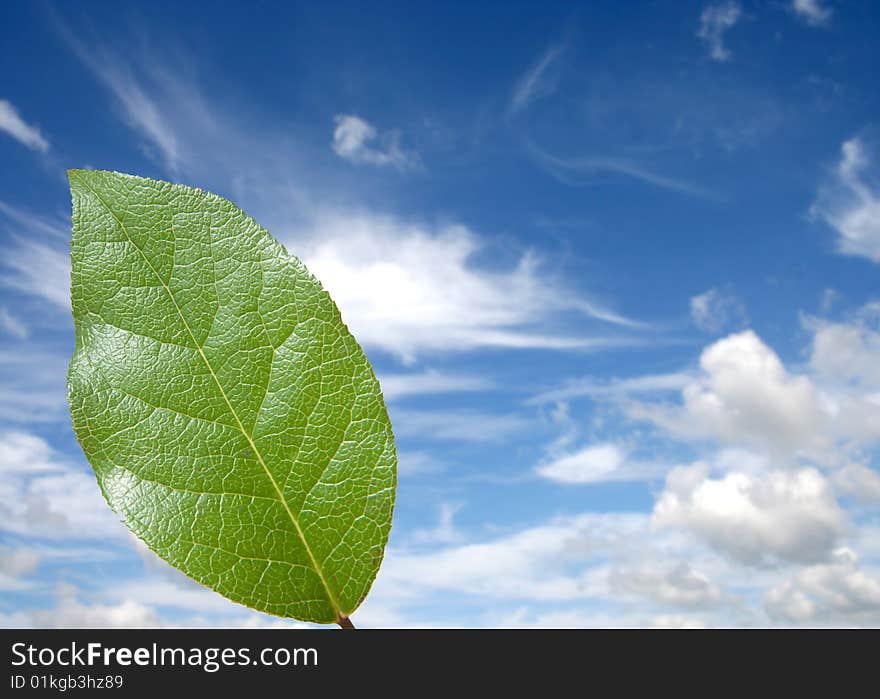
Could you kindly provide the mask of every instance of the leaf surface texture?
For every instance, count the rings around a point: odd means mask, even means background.
[[[73,204],[72,299],[77,342],[68,377],[69,402],[75,431],[108,502],[127,526],[161,557],[197,581],[246,606],[275,615],[325,624],[350,615],[365,597],[378,571],[390,530],[396,484],[396,458],[391,427],[378,382],[365,355],[342,321],[337,307],[318,281],[265,230],[228,200],[193,188],[104,171],[73,170],[69,173]]]

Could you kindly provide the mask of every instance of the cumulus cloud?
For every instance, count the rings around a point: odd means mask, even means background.
[[[415,152],[403,150],[400,145],[400,134],[394,130],[380,135],[374,126],[357,115],[336,115],[332,146],[334,151],[339,157],[354,163],[393,167],[403,171],[419,165],[419,158]]]
[[[710,57],[716,61],[725,61],[730,59],[731,54],[724,44],[724,34],[739,22],[742,16],[741,6],[735,0],[707,5],[701,13],[700,24],[697,35],[708,46]]]
[[[713,287],[705,292],[694,296],[690,300],[690,312],[691,318],[695,325],[702,330],[709,333],[718,333],[731,325],[742,325],[748,320],[743,305],[732,295]]]
[[[119,537],[124,530],[103,500],[93,473],[75,467],[49,446],[45,440],[30,433],[13,431],[0,435],[0,530],[15,534],[40,538],[83,539],[94,538],[103,539]]]
[[[865,446],[880,439],[880,370],[877,359],[880,355],[880,333],[877,329],[877,304],[868,304],[846,322],[830,322],[822,319],[806,318],[805,325],[813,334],[810,358],[810,366],[822,388],[825,408],[832,418],[831,433],[839,440],[852,440]]]
[[[817,469],[773,470],[763,473],[730,472],[716,478],[711,476],[709,466],[703,462],[674,469],[667,477],[666,487],[656,501],[653,517],[654,526],[682,528],[706,541],[716,549],[745,564],[758,565],[780,562],[809,563],[824,560],[847,527],[846,515],[839,506],[827,479]]]
[[[868,391],[880,391],[880,333],[872,324],[872,306],[868,306],[850,322],[830,322],[818,319],[809,319],[807,325],[813,332],[810,360],[810,365],[819,377],[833,383],[844,383]]]
[[[686,561],[643,561],[636,565],[626,564],[617,566],[610,572],[610,582],[612,589],[628,595],[632,595],[653,601],[658,604],[682,607],[713,607],[724,601],[724,595],[720,587],[702,573],[693,569]]]
[[[791,5],[791,10],[801,19],[811,26],[823,26],[829,23],[833,13],[833,10],[825,5],[822,0],[792,0]]]
[[[822,219],[838,233],[837,248],[843,254],[862,256],[880,263],[880,189],[874,155],[867,142],[858,136],[843,143],[841,150],[841,159],[837,166],[833,177],[820,191],[816,201],[811,208],[812,215]]]
[[[844,547],[836,550],[829,562],[806,567],[796,573],[793,578],[770,589],[764,597],[764,607],[772,618],[794,623],[875,624],[880,620],[880,578],[861,570],[857,555],[850,549]]]
[[[873,469],[865,465],[852,463],[845,466],[832,474],[832,482],[838,493],[852,496],[861,501],[871,503],[880,503],[880,475]]]
[[[635,404],[631,409],[633,416],[650,419],[674,433],[685,436],[701,436],[715,438],[723,442],[769,448],[777,452],[793,452],[823,445],[821,431],[826,417],[821,408],[817,390],[807,376],[790,374],[774,351],[762,342],[753,331],[745,331],[724,338],[707,347],[700,356],[700,374],[682,389],[682,406]]]
[[[39,128],[24,121],[19,114],[16,108],[8,100],[0,100],[0,131],[4,132],[30,149],[45,153],[49,150],[49,142],[41,132]]]

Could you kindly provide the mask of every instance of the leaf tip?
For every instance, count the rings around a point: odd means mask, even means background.
[[[72,191],[85,182],[88,174],[93,171],[81,169],[68,169],[67,171],[69,186]]]

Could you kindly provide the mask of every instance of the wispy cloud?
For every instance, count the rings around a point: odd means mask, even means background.
[[[591,377],[570,380],[560,387],[543,392],[529,399],[526,403],[539,405],[585,397],[589,398],[600,397],[607,399],[623,399],[633,394],[656,393],[679,391],[692,380],[692,376],[684,371],[675,373],[648,375],[622,379],[602,380]]]
[[[790,7],[794,13],[808,24],[812,26],[826,26],[830,21],[833,14],[833,9],[823,4],[823,0],[792,0]]]
[[[718,333],[732,325],[741,326],[747,323],[748,317],[742,303],[732,294],[714,287],[704,292],[694,296],[690,300],[690,315],[694,324],[703,331],[710,333]]]
[[[288,149],[270,126],[258,133],[237,122],[235,107],[204,98],[193,69],[175,69],[153,55],[126,54],[98,43],[87,50],[68,27],[60,27],[75,53],[124,106],[124,121],[161,151],[168,170],[180,169],[194,185],[234,190],[238,202],[255,215],[300,258],[332,294],[351,329],[365,347],[382,349],[409,363],[428,353],[469,351],[491,347],[564,350],[591,350],[632,345],[634,334],[645,326],[570,285],[554,272],[552,263],[527,250],[513,257],[510,265],[489,265],[480,259],[492,242],[486,236],[457,223],[434,224],[406,219],[368,206],[341,206],[335,180],[326,183],[304,164],[303,149]],[[383,137],[361,118],[349,114],[338,119],[335,146],[341,155],[400,165],[407,153]],[[41,280],[32,278],[27,282],[58,300],[61,295],[39,287]],[[55,289],[67,288],[66,269]],[[24,286],[25,270],[19,270],[18,287]],[[599,327],[584,326],[585,317]],[[29,249],[20,252],[41,253],[45,251]]]
[[[14,224],[18,232],[29,237],[35,234],[45,237],[57,239],[59,242],[68,240],[70,232],[70,223],[69,218],[65,220],[38,215],[32,213],[4,202],[0,200],[0,212]]]
[[[841,253],[861,256],[880,263],[880,180],[873,150],[864,138],[855,137],[846,141],[841,148],[841,157],[832,179],[820,189],[819,196],[811,208],[811,214],[822,219],[838,233],[837,246]]]
[[[587,349],[603,345],[626,344],[629,339],[592,335],[552,334],[545,329],[562,313],[568,312],[612,326],[633,330],[639,324],[569,289],[534,254],[526,252],[511,269],[488,269],[474,261],[487,242],[462,225],[445,226],[437,230],[422,224],[374,214],[334,211],[316,221],[313,228],[302,232],[295,247],[306,264],[336,299],[349,326],[362,343],[387,350],[410,362],[420,353],[465,351],[488,347],[562,349]]]
[[[11,243],[5,246],[0,264],[0,284],[9,288],[41,297],[57,307],[66,310],[70,309],[70,264],[68,255],[47,244],[16,236],[11,239]]]
[[[66,348],[62,351],[50,351],[33,340],[21,338],[18,345],[0,353],[0,420],[13,424],[38,423],[69,423],[69,413],[67,405],[65,380],[69,358]]]
[[[123,59],[96,39],[86,44],[80,33],[75,32],[54,12],[50,12],[54,25],[73,53],[82,63],[112,94],[127,124],[142,136],[147,153],[154,156],[172,173],[178,172],[182,157],[180,145],[172,124],[157,102],[149,93],[150,89],[163,84],[163,78],[168,78],[166,85],[170,88],[174,83],[170,75],[160,75],[160,70],[154,65],[152,74],[144,67]]]
[[[379,377],[385,399],[389,401],[415,395],[483,391],[493,389],[493,384],[487,377],[459,374],[453,374],[429,369],[423,372],[402,374],[384,374]]]
[[[595,184],[598,176],[605,174],[620,175],[662,188],[700,197],[716,198],[715,194],[701,186],[688,181],[660,174],[638,162],[624,157],[608,156],[590,156],[566,158],[552,154],[532,142],[526,141],[526,148],[535,161],[562,183],[572,186],[581,186]]]
[[[547,49],[534,65],[527,70],[518,80],[512,93],[507,113],[512,116],[524,110],[537,100],[550,95],[556,90],[558,83],[558,76],[553,73],[553,68],[566,48],[565,44],[556,44]]]
[[[21,320],[11,313],[4,307],[0,307],[0,329],[18,339],[26,339],[28,336],[28,328]]]
[[[730,59],[731,53],[724,44],[724,34],[739,22],[742,16],[741,6],[735,0],[707,5],[703,10],[700,19],[700,26],[697,32],[698,38],[705,42],[709,49],[709,56],[716,61],[726,61]]]
[[[50,146],[48,141],[37,126],[28,123],[24,121],[13,104],[6,100],[0,100],[0,131],[4,132],[30,149],[44,153],[48,152]]]
[[[400,133],[394,130],[380,134],[374,126],[357,115],[337,115],[334,120],[336,125],[333,135],[332,149],[339,157],[357,164],[368,164],[380,166],[391,166],[401,171],[417,167],[420,161],[417,152],[404,150],[400,145]]]
[[[519,415],[505,414],[494,414],[473,410],[411,410],[397,409],[391,411],[396,435],[406,437],[416,437],[426,440],[457,441],[480,443],[498,442],[530,428],[533,423],[528,419]]]

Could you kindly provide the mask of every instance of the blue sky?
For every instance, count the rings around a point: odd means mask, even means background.
[[[880,620],[880,369],[880,164],[876,64],[880,11],[869,1],[725,1],[664,3],[240,3],[2,3],[0,31],[0,567],[0,622],[8,626],[274,625],[278,623],[200,588],[138,545],[105,505],[71,430],[65,402],[65,372],[73,342],[68,296],[69,201],[65,168],[110,169],[200,186],[232,199],[282,240],[327,286],[382,380],[401,455],[398,503],[386,561],[368,600],[352,619],[361,626],[709,626],[876,625]]]

